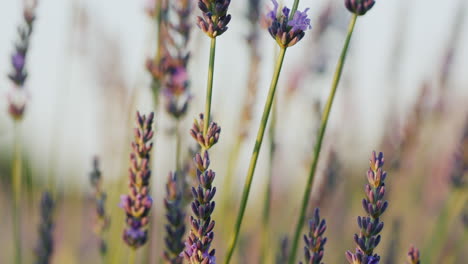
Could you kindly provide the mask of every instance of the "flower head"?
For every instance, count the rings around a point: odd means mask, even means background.
[[[35,251],[36,255],[36,264],[45,264],[50,263],[50,259],[53,252],[54,245],[53,242],[53,220],[54,202],[50,193],[44,192],[41,197],[40,210],[40,219],[39,232],[39,239],[37,247]]]
[[[304,249],[305,255],[305,263],[310,264],[320,264],[324,254],[324,246],[327,242],[327,238],[322,236],[326,229],[326,223],[324,219],[320,219],[319,210],[317,207],[314,212],[314,216],[309,222],[309,232],[308,236],[304,235],[304,240],[306,245]]]
[[[311,29],[310,20],[307,16],[307,12],[309,8],[305,9],[303,12],[299,11],[295,12],[292,18],[290,18],[290,14],[291,10],[285,6],[280,13],[278,10],[279,6],[277,0],[272,0],[273,5],[273,9],[269,11],[266,15],[266,23],[268,27],[268,31],[281,47],[289,47],[294,45],[304,37],[306,29]]]
[[[231,15],[227,14],[227,10],[230,4],[230,0],[199,0],[198,6],[202,12],[203,17],[197,17],[197,23],[198,27],[210,37],[214,38],[224,33],[228,28],[227,26],[231,19]]]
[[[357,15],[363,15],[373,7],[375,3],[375,0],[345,0],[345,5],[348,10],[353,13]]]
[[[121,200],[120,207],[124,209],[126,213],[126,219],[127,227],[124,229],[123,236],[124,241],[131,247],[136,249],[145,244],[147,240],[147,227],[149,220],[149,212],[152,205],[153,201],[149,193],[149,182],[151,174],[149,167],[150,154],[152,147],[151,140],[154,134],[152,127],[154,115],[152,112],[148,117],[137,112],[137,127],[135,130],[135,139],[132,143],[132,152],[130,156],[129,183],[129,195],[121,195]]]
[[[411,264],[420,264],[420,254],[418,249],[413,246],[411,246],[408,253],[408,263]]]

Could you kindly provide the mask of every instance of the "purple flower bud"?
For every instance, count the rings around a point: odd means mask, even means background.
[[[345,5],[348,10],[353,13],[359,15],[363,15],[368,11],[374,6],[375,2],[374,0],[345,0]]]

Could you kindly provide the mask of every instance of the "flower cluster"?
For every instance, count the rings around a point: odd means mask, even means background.
[[[183,237],[185,233],[185,226],[184,222],[185,218],[185,214],[183,210],[181,184],[178,180],[177,175],[169,172],[168,180],[166,184],[166,190],[167,194],[164,203],[166,210],[166,216],[168,223],[166,226],[166,235],[165,239],[166,249],[164,252],[164,258],[167,263],[174,264],[182,264],[183,258],[180,254],[184,249]]]
[[[280,240],[279,246],[279,250],[277,250],[277,254],[275,259],[275,263],[278,264],[282,264],[287,263],[288,258],[290,249],[288,248],[290,247],[288,238],[289,237],[285,236]]]
[[[285,6],[281,11],[278,10],[279,6],[278,2],[276,0],[272,0],[274,7],[266,15],[266,21],[263,23],[266,23],[268,27],[268,30],[271,35],[277,42],[282,48],[289,47],[294,45],[304,37],[306,30],[311,28],[310,20],[307,16],[307,11],[310,9],[308,8],[303,11],[296,11],[291,18],[290,15],[291,10]]]
[[[147,69],[152,74],[153,78],[159,81],[162,87],[162,94],[165,98],[165,107],[167,112],[172,116],[177,119],[183,116],[187,111],[191,95],[189,91],[189,78],[187,70],[189,59],[188,44],[190,35],[191,25],[189,20],[192,7],[189,0],[178,0],[171,6],[177,21],[171,22],[167,14],[170,10],[166,7],[162,13],[165,14],[164,19],[161,19],[160,36],[163,40],[160,44],[161,56],[158,61],[151,59],[147,60]]]
[[[408,252],[408,264],[420,264],[420,254],[418,249],[413,246],[411,246]]]
[[[367,217],[358,217],[358,225],[360,229],[360,235],[355,234],[354,239],[357,246],[356,253],[346,252],[346,256],[350,264],[361,264],[378,263],[380,258],[377,254],[372,255],[374,250],[380,242],[381,238],[380,233],[385,225],[380,219],[380,217],[385,211],[388,206],[388,202],[384,200],[386,172],[382,170],[384,162],[383,152],[377,155],[374,151],[370,160],[370,168],[367,173],[367,177],[368,183],[365,187],[366,199],[363,199],[362,203],[363,207],[367,214]]]
[[[348,10],[353,13],[357,15],[363,15],[369,11],[374,5],[375,4],[375,0],[345,0],[345,5]]]
[[[215,178],[215,172],[209,169],[210,161],[208,150],[218,141],[221,128],[215,123],[211,122],[205,135],[203,133],[204,121],[204,115],[200,114],[200,119],[195,121],[190,133],[194,139],[198,142],[202,150],[202,153],[196,153],[194,159],[197,171],[198,188],[192,187],[192,193],[193,199],[191,206],[193,214],[190,218],[191,230],[186,242],[186,248],[182,254],[188,262],[192,264],[215,264],[215,250],[210,248],[214,237],[213,229],[216,223],[210,218],[213,212],[215,207],[214,197],[216,192],[216,187],[212,186]]]
[[[106,193],[102,189],[102,181],[101,172],[99,166],[99,160],[96,156],[93,161],[93,169],[90,175],[90,179],[91,185],[94,190],[94,197],[96,206],[96,210],[97,220],[95,224],[95,232],[100,240],[100,252],[103,256],[107,251],[107,244],[103,237],[103,233],[109,228],[110,222],[110,217],[106,213],[105,205],[107,197]]]
[[[326,229],[326,223],[324,219],[320,219],[319,210],[317,207],[314,212],[314,216],[309,222],[309,232],[308,236],[304,234],[304,238],[306,246],[304,247],[305,255],[305,264],[320,264],[324,254],[324,245],[326,244],[327,238],[323,237],[323,235]]]
[[[152,127],[153,123],[154,113],[152,113],[147,117],[137,112],[137,127],[135,130],[135,140],[132,144],[132,152],[130,156],[129,183],[129,194],[121,196],[121,202],[120,206],[126,211],[126,221],[127,227],[124,229],[123,236],[124,241],[131,247],[135,249],[140,247],[146,243],[147,239],[147,227],[149,220],[149,213],[153,202],[149,192],[149,185],[151,174],[149,167],[150,154],[153,144],[150,142],[154,133]]]
[[[36,257],[35,264],[46,264],[50,263],[50,258],[53,252],[53,224],[53,220],[54,202],[49,192],[44,192],[41,197],[40,212],[39,238],[36,250],[35,249]]]
[[[227,14],[227,10],[230,4],[230,0],[198,0],[198,6],[203,13],[203,17],[197,16],[197,24],[200,29],[211,38],[215,38],[219,36],[225,32],[228,28],[227,26],[231,19],[231,15]]]
[[[35,19],[35,12],[37,4],[36,0],[29,6],[25,7],[23,14],[24,23],[18,26],[18,35],[19,39],[15,45],[15,50],[11,56],[12,71],[8,76],[11,81],[15,84],[15,90],[8,95],[9,107],[9,111],[10,115],[14,120],[18,120],[22,119],[26,106],[27,95],[24,89],[24,84],[28,75],[25,68],[27,55],[29,48],[31,35],[33,31],[33,26]]]

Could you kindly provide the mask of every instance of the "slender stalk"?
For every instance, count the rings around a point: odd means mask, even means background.
[[[276,98],[273,103],[272,116],[269,128],[270,136],[269,135],[270,151],[270,164],[267,178],[265,194],[263,211],[262,218],[262,244],[260,256],[260,263],[269,264],[268,259],[269,245],[270,237],[269,233],[270,227],[270,218],[271,196],[271,184],[273,173],[273,165],[276,149],[275,137],[276,133],[275,132],[277,116],[277,102]]]
[[[353,14],[348,27],[348,31],[344,46],[341,53],[334,76],[329,96],[323,112],[321,124],[314,153],[314,159],[310,171],[303,197],[299,219],[298,219],[294,235],[288,263],[293,264],[295,261],[296,253],[301,232],[305,220],[305,216],[312,188],[312,185],[316,170],[325,133],[331,110],[338,85],[340,80],[348,49],[357,18],[357,14]]]
[[[215,56],[216,42],[216,38],[211,38],[210,51],[209,63],[208,74],[207,88],[206,95],[205,107],[204,126],[203,134],[206,135],[210,121],[211,108],[212,90],[213,86],[214,66]]]
[[[422,256],[424,263],[430,263],[432,259],[433,261],[437,261],[443,248],[444,244],[447,240],[452,223],[453,219],[460,215],[463,209],[463,207],[468,200],[468,194],[465,190],[456,188],[452,191],[436,221],[435,225],[432,229],[433,231],[423,252],[427,252]]]
[[[128,264],[136,264],[136,250],[134,249],[130,249],[129,258]]]
[[[15,264],[22,264],[21,256],[22,258],[21,245],[21,209],[22,173],[22,166],[20,134],[19,124],[16,120],[14,123],[14,137],[15,137],[12,172],[12,181],[14,193],[13,202],[13,227],[15,251]]]
[[[246,178],[239,211],[236,222],[235,227],[234,234],[231,241],[226,258],[225,263],[228,264],[233,255],[234,250],[239,236],[239,233],[245,211],[250,190],[257,162],[261,147],[269,116],[272,106],[278,81],[286,51],[286,48],[281,48],[276,64],[269,91],[266,103],[265,104],[263,113],[256,139],[256,141],[251,158],[249,167]]]

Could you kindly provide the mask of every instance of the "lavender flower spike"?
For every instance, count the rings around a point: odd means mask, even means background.
[[[215,208],[215,203],[213,199],[216,193],[216,187],[212,186],[215,178],[215,172],[209,169],[210,161],[208,150],[218,141],[221,128],[215,122],[210,122],[206,135],[203,135],[202,130],[204,126],[204,114],[199,114],[200,120],[195,120],[193,127],[190,132],[192,136],[200,145],[202,152],[195,154],[194,161],[197,168],[196,172],[199,185],[197,188],[192,187],[192,193],[193,199],[191,206],[193,214],[190,218],[191,230],[185,244],[186,248],[182,254],[189,264],[216,264],[215,254],[215,250],[211,248],[211,244],[214,238],[214,234],[213,230],[216,223],[210,218]]]
[[[41,199],[40,216],[41,221],[39,227],[39,239],[35,253],[36,253],[36,259],[35,264],[46,264],[50,263],[50,259],[53,252],[53,237],[52,233],[53,229],[53,221],[54,202],[49,192],[44,192]]]
[[[15,120],[21,120],[25,111],[27,99],[27,94],[24,88],[24,84],[27,78],[26,63],[26,59],[29,48],[31,35],[33,31],[33,27],[35,19],[35,12],[37,5],[37,1],[31,1],[30,5],[24,8],[23,15],[24,23],[18,26],[18,40],[15,45],[15,49],[11,57],[12,72],[8,76],[9,78],[15,85],[14,89],[8,94],[9,112],[10,116]]]
[[[97,156],[93,160],[93,169],[90,175],[90,181],[94,191],[94,199],[96,207],[96,212],[97,220],[95,223],[95,232],[99,240],[99,251],[102,256],[106,255],[107,249],[107,243],[104,237],[104,232],[109,228],[110,222],[110,217],[106,212],[105,203],[106,205],[107,194],[103,191],[102,186],[102,179],[101,172],[99,166],[99,160]]]
[[[353,13],[357,15],[363,15],[373,7],[375,3],[375,0],[345,0],[345,5],[348,10]]]
[[[153,123],[154,113],[151,113],[147,118],[145,115],[141,116],[137,111],[137,127],[135,130],[135,141],[131,143],[133,151],[130,155],[129,184],[129,195],[121,195],[121,202],[120,206],[126,211],[126,221],[127,227],[124,229],[123,236],[124,241],[131,247],[137,249],[145,244],[148,236],[147,231],[147,227],[149,220],[148,215],[153,202],[149,192],[149,185],[151,174],[149,167],[150,154],[153,144],[150,142],[154,133],[152,127]]]
[[[198,0],[198,6],[203,13],[203,17],[197,16],[197,24],[200,29],[211,38],[215,38],[220,35],[224,33],[228,28],[227,26],[231,19],[231,15],[227,14],[227,10],[230,4],[230,0]]]
[[[290,19],[290,14],[291,10],[285,6],[280,13],[278,10],[279,5],[276,0],[272,0],[274,7],[266,15],[266,23],[270,34],[277,42],[282,48],[289,47],[294,45],[304,37],[306,29],[311,29],[310,20],[307,16],[307,12],[309,8],[305,9],[303,12],[299,11],[296,11],[292,19]]]
[[[309,232],[308,236],[304,235],[304,238],[306,246],[304,247],[306,264],[323,264],[321,261],[323,257],[324,253],[324,246],[327,240],[323,235],[326,229],[326,223],[324,219],[320,219],[319,210],[317,207],[314,212],[314,216],[309,222]],[[302,262],[299,263],[302,264]]]
[[[167,194],[164,200],[164,204],[166,208],[166,216],[168,223],[166,226],[166,235],[165,239],[166,249],[164,252],[165,263],[176,264],[183,264],[183,256],[181,256],[181,252],[183,251],[185,246],[183,241],[183,237],[185,233],[185,214],[183,210],[182,198],[182,189],[181,191],[182,184],[179,182],[175,173],[169,173],[166,189]]]
[[[360,233],[354,235],[354,239],[357,246],[356,253],[346,252],[346,258],[350,264],[360,264],[379,263],[380,258],[377,254],[373,254],[374,250],[380,242],[381,238],[380,233],[385,225],[380,219],[380,217],[385,211],[388,206],[388,202],[384,200],[386,172],[382,170],[384,162],[383,152],[376,155],[375,151],[374,151],[370,160],[370,168],[367,173],[367,177],[368,183],[365,187],[366,199],[363,199],[362,203],[363,207],[367,214],[367,217],[358,217],[357,222],[360,229]]]
[[[418,249],[413,246],[411,246],[408,253],[408,263],[411,264],[420,264],[420,254]]]

